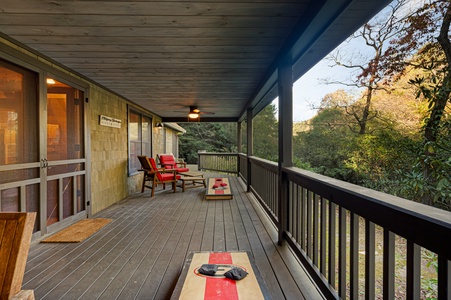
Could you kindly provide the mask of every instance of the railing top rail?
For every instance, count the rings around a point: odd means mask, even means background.
[[[232,153],[216,152],[198,152],[198,155],[215,156],[238,156],[238,153]]]
[[[289,180],[304,187],[318,195],[339,205],[360,216],[413,242],[438,254],[444,255],[449,260],[451,260],[451,243],[448,242],[451,236],[451,212],[443,210],[359,186],[321,175],[294,167],[283,168],[283,172],[287,174]]]
[[[260,158],[253,156],[251,156],[250,159],[252,162],[264,168],[273,172],[278,173],[278,163],[270,161]]]

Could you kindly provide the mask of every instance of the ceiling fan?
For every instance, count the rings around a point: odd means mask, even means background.
[[[190,108],[188,115],[188,118],[191,119],[199,119],[201,114],[215,114],[214,112],[210,112],[202,111],[197,107],[199,106],[189,106]]]

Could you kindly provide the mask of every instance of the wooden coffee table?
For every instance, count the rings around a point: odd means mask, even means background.
[[[183,176],[194,177],[202,177],[202,178],[204,177],[204,173],[199,171],[191,171],[187,172],[179,172],[178,174]]]
[[[212,177],[208,178],[207,189],[205,197],[206,200],[228,200],[233,199],[233,195],[231,189],[228,178],[224,177],[225,178]]]
[[[189,171],[191,172],[181,172],[177,174],[184,176],[179,179],[182,183],[181,188],[182,186],[182,192],[183,192],[187,189],[199,187],[203,186],[205,189],[206,185],[206,184],[203,172]]]

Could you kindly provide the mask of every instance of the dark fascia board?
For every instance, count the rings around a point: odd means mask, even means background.
[[[203,122],[201,123],[208,122],[216,123],[227,122],[234,122],[234,123],[239,121],[238,118],[232,117],[220,117],[222,118],[216,117],[218,118],[212,117],[200,117],[200,121],[190,121],[189,122],[188,117],[164,117],[163,119],[162,117],[162,122],[167,123],[165,122],[182,123],[190,123]]]
[[[306,18],[302,18],[295,27],[291,36],[273,63],[264,77],[257,91],[251,98],[243,109],[239,117],[239,121],[245,120],[248,108],[253,110],[253,117],[278,96],[277,83],[277,68],[281,61],[288,60],[293,62],[293,83],[297,80],[311,68],[371,18],[390,3],[390,0],[371,1],[359,0],[329,0],[327,1],[312,1],[312,4],[305,10],[313,12]],[[335,21],[350,14],[355,14],[355,10],[350,10],[354,5],[358,6],[363,4],[368,8],[357,16],[352,15],[359,22],[349,23],[344,23],[340,26],[342,34],[329,43],[329,47],[321,49],[322,51],[315,50],[315,45],[329,28],[333,27]]]
[[[309,70],[318,62],[333,50],[362,26],[389,4],[392,0],[368,1],[357,0],[351,1],[341,0],[343,1],[336,1],[337,5],[341,2],[342,8],[334,13],[331,7],[325,7],[325,10],[312,22],[311,26],[320,28],[321,24],[321,19],[333,15],[333,17],[329,17],[332,22],[322,24],[323,26],[319,31],[317,36],[307,34],[302,36],[291,49],[289,54],[295,63],[293,66],[293,81],[297,80]],[[360,22],[341,22],[340,29],[342,33],[340,36],[335,36],[335,40],[332,41],[328,38],[330,42],[327,48],[323,48],[322,51],[312,51],[311,48],[314,48],[314,45],[329,28],[334,28],[334,22],[340,18],[345,19],[356,19]],[[351,9],[358,6],[365,6],[366,10],[358,10],[359,14],[356,16],[357,9]]]

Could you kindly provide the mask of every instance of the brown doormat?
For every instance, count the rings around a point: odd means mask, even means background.
[[[84,219],[74,224],[40,242],[45,243],[73,243],[80,242],[84,240],[93,234],[112,221],[111,219],[98,218],[94,219]]]

